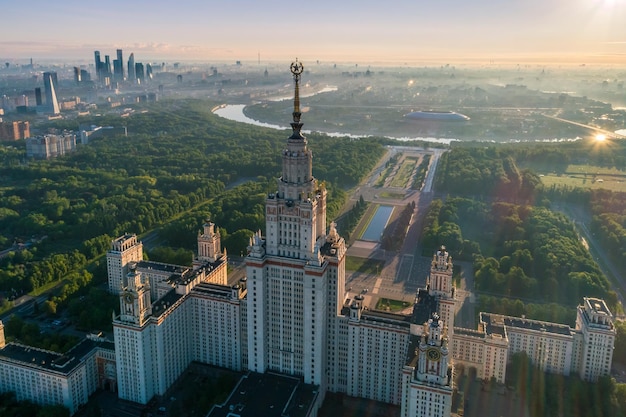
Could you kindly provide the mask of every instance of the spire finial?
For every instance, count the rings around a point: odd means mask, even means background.
[[[294,106],[294,110],[292,114],[293,118],[293,122],[291,124],[294,134],[293,136],[301,137],[300,128],[301,130],[302,124],[300,121],[301,114],[300,110],[299,89],[299,85],[300,77],[303,71],[303,64],[296,58],[295,62],[292,62],[290,66],[290,70],[293,76],[295,83]]]

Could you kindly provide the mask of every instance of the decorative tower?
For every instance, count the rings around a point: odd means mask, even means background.
[[[437,313],[433,313],[432,318],[426,323],[424,323],[424,331],[422,334],[419,346],[419,356],[418,365],[415,376],[418,381],[426,382],[441,386],[449,386],[451,383],[451,374],[448,367],[450,360],[448,345],[447,329]]]
[[[438,300],[438,311],[439,315],[449,330],[450,336],[453,337],[455,307],[456,309],[455,288],[452,281],[453,269],[452,257],[446,250],[445,246],[441,246],[439,250],[433,255],[428,283],[428,291],[430,295],[435,296]]]
[[[450,363],[451,355],[448,349],[448,342],[447,327],[436,311],[423,326],[423,330],[416,343],[411,343],[410,349],[414,348],[414,354],[403,370],[402,399],[402,417],[420,416],[449,417],[451,413],[453,386],[453,369]]]
[[[120,295],[120,321],[134,324],[138,326],[142,326],[146,320],[152,313],[150,291],[150,287],[148,282],[143,282],[141,275],[136,269],[136,263],[132,262],[129,266],[129,272],[127,276],[127,283]]]
[[[207,262],[216,262],[216,260],[222,257],[221,248],[221,237],[219,231],[216,231],[215,224],[209,221],[208,221],[203,224],[203,231],[198,233],[197,244],[198,242],[198,252],[196,261],[194,262],[194,266],[203,264]]]
[[[137,240],[136,234],[126,234],[119,237],[111,242],[111,250],[108,251],[106,256],[107,260],[108,284],[109,292],[113,294],[119,294],[124,285],[124,278],[127,276],[129,263],[143,261],[143,247],[142,242]]]
[[[615,344],[616,330],[613,320],[613,316],[603,299],[583,297],[583,305],[577,307],[576,331],[582,333],[582,342],[579,351],[580,358],[576,358],[580,366],[578,371],[581,379],[592,382],[596,382],[599,377],[610,375],[613,352]]]
[[[282,176],[277,179],[277,190],[275,194],[270,194],[266,201],[266,250],[268,255],[275,255],[299,259],[304,259],[319,263],[320,259],[316,244],[318,239],[323,237],[326,227],[326,200],[327,192],[323,184],[319,184],[312,174],[312,152],[307,146],[307,140],[302,134],[302,129],[299,94],[299,82],[304,66],[296,60],[291,66],[291,70],[295,83],[293,121],[291,122],[292,134],[287,141],[287,145],[282,152]]]

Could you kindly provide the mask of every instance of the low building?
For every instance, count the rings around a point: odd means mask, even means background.
[[[76,148],[76,134],[65,132],[59,135],[50,134],[42,136],[30,138],[26,140],[26,149],[27,157],[38,159],[49,159],[64,155],[74,151]]]
[[[89,396],[99,388],[114,390],[116,382],[115,365],[115,347],[112,342],[97,338],[89,338],[82,341],[66,353],[62,354],[15,343],[2,344],[4,338],[3,329],[0,323],[0,392],[15,392],[17,400],[28,400],[40,405],[50,405],[61,404],[68,408],[71,415],[87,402]]]
[[[28,121],[16,121],[12,122],[0,122],[0,140],[7,141],[11,141],[23,139],[26,139],[30,137],[30,125]]]
[[[205,223],[203,231],[198,236],[198,254],[193,267],[189,267],[142,261],[137,262],[132,260],[144,256],[137,250],[141,245],[134,235],[120,237],[112,242],[112,249],[107,256],[110,269],[110,288],[120,296],[120,313],[113,321],[117,360],[118,394],[121,399],[146,404],[156,395],[163,395],[193,360],[240,371],[243,367],[242,350],[242,304],[247,292],[245,279],[231,287],[227,286],[227,259],[225,251],[221,251],[220,239],[212,223]],[[119,277],[125,269],[129,271],[117,290]]]
[[[80,140],[82,145],[88,144],[90,140],[98,138],[106,137],[121,136],[127,136],[127,128],[124,126],[117,127],[109,126],[98,126],[92,125],[90,126],[80,126]]]
[[[585,381],[595,382],[599,377],[610,375],[616,332],[613,321],[613,316],[603,300],[595,298],[583,298],[583,304],[577,307],[576,328],[567,325],[517,317],[481,312],[478,330],[455,328],[455,335],[452,341],[453,360],[468,370],[474,367],[477,378],[486,379],[496,378],[501,384],[505,381],[508,358],[513,354],[524,352],[533,363],[545,372],[569,376],[575,374]]]

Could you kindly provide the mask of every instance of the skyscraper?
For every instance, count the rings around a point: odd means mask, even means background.
[[[56,72],[44,72],[43,75],[44,86],[46,99],[46,104],[48,112],[55,114],[59,114],[60,112],[59,106],[56,93],[57,80],[57,76]]]
[[[129,57],[128,64],[128,80],[132,82],[134,82],[136,78],[135,73],[135,66],[134,53],[131,53]]]
[[[107,85],[109,85],[111,80],[112,71],[111,70],[111,64],[110,57],[109,55],[105,55],[105,59],[104,63],[102,67],[102,81]]]
[[[95,67],[96,77],[100,82],[101,78],[101,72],[103,64],[101,60],[100,53],[100,51],[94,51],[95,63]]]
[[[123,53],[122,49],[117,49],[117,58],[114,62],[114,77],[116,81],[123,81],[124,79],[124,70]]]
[[[303,377],[305,383],[320,385],[325,392],[327,384],[328,343],[343,305],[345,281],[344,269],[345,255],[345,242],[337,233],[333,224],[326,236],[326,188],[312,176],[312,153],[301,131],[299,93],[299,81],[304,67],[297,60],[291,66],[295,87],[292,133],[282,154],[282,175],[277,181],[277,191],[268,195],[266,202],[266,236],[254,235],[246,262],[248,282],[247,335],[248,369],[258,372],[274,371]]]
[[[145,76],[144,69],[144,65],[141,63],[136,63],[135,66],[135,78],[137,81],[137,83],[141,84],[144,82]]]
[[[42,99],[41,88],[40,87],[36,87],[35,90],[35,94],[36,104],[37,106],[41,106],[43,103]]]

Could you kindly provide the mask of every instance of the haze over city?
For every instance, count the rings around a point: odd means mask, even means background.
[[[536,62],[626,64],[626,0],[532,0],[508,2],[485,0],[470,2],[455,0],[431,2],[400,1],[392,4],[373,0],[341,2],[320,1],[312,5],[281,0],[261,3],[243,0],[223,2],[179,1],[125,2],[118,0],[87,5],[75,0],[53,3],[42,0],[27,2],[8,2],[2,6],[3,24],[0,45],[0,58],[7,60],[90,60],[94,50],[130,49],[150,59],[258,61],[291,60],[296,53],[304,61],[418,64],[429,61],[452,62]]]

